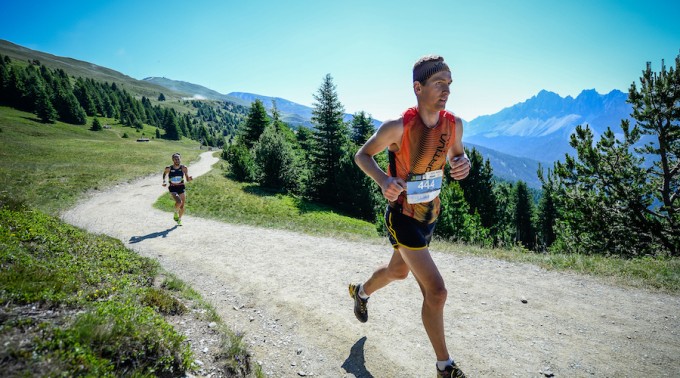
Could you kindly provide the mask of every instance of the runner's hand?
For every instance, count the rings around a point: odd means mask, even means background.
[[[461,180],[468,176],[471,167],[471,163],[468,157],[464,155],[460,156],[456,156],[450,163],[451,167],[450,168],[450,176],[456,180]]]
[[[400,178],[388,176],[387,181],[386,179],[381,188],[384,197],[390,201],[396,201],[401,192],[405,190],[406,184],[404,180]]]

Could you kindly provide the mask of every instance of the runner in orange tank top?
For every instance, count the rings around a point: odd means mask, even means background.
[[[388,169],[388,176],[398,177],[405,181],[426,173],[443,170],[446,163],[447,153],[455,139],[456,117],[451,113],[444,110],[440,111],[437,124],[431,128],[425,125],[418,113],[418,108],[409,108],[402,116],[403,122],[403,134],[401,139],[400,148],[396,151],[389,151],[389,157],[390,165]],[[440,200],[438,196],[429,201],[410,203],[407,199],[407,194],[405,190],[391,205],[401,208],[401,213],[422,222],[431,223],[437,220],[440,209]]]
[[[409,109],[398,119],[385,122],[378,130],[359,150],[355,156],[356,164],[379,185],[384,196],[390,202],[385,214],[388,236],[393,246],[393,252],[389,263],[376,269],[370,278],[362,284],[349,284],[349,291],[354,303],[355,316],[362,322],[368,321],[367,301],[370,295],[395,280],[405,279],[411,272],[419,285],[424,297],[422,305],[422,321],[436,356],[436,370],[439,377],[466,377],[449,354],[445,338],[443,312],[448,292],[443,279],[429,252],[429,245],[440,209],[439,193],[442,185],[445,166],[449,163],[448,175],[457,180],[464,179],[469,174],[470,162],[465,153],[462,141],[463,129],[462,120],[444,109],[450,93],[451,71],[441,56],[427,56],[420,59],[413,67],[413,87],[417,100],[417,107]],[[387,172],[383,171],[373,157],[387,148],[391,161]]]

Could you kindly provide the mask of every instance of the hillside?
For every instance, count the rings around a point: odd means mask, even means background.
[[[260,99],[270,112],[275,101],[283,121],[294,127],[311,127],[312,108],[281,98],[241,92],[234,92],[223,94],[200,85],[161,77],[148,77],[142,80],[138,80],[116,71],[91,63],[70,58],[57,56],[23,47],[4,40],[0,40],[0,53],[15,59],[27,62],[36,60],[47,67],[54,69],[62,69],[70,75],[106,82],[114,82],[122,88],[139,98],[146,96],[154,104],[173,108],[178,111],[195,114],[197,110],[190,100],[199,100],[201,108],[211,108],[200,110],[199,120],[212,129],[215,134],[219,134],[224,127],[225,120],[229,123],[228,130],[233,130],[236,122],[244,116],[246,110],[255,99]],[[513,181],[522,180],[532,187],[540,187],[536,175],[537,162],[516,157],[516,153],[498,148],[490,147],[496,144],[484,140],[480,143],[470,135],[480,134],[475,131],[481,117],[469,123],[466,129],[465,142],[477,145],[485,158],[489,159],[496,175],[505,180]],[[161,92],[166,98],[165,102],[156,101]],[[382,123],[378,120],[372,120],[376,129]],[[352,114],[345,114],[345,122],[352,119]]]
[[[71,76],[89,78],[99,81],[111,83],[114,82],[129,92],[139,96],[145,96],[151,99],[156,99],[161,92],[169,99],[179,99],[188,95],[179,91],[170,91],[165,87],[153,83],[135,79],[117,71],[91,63],[66,57],[62,57],[43,52],[30,49],[5,40],[0,39],[0,54],[8,56],[13,59],[19,60],[24,62],[36,60],[47,67],[54,69],[62,69]]]
[[[213,90],[200,85],[195,84],[183,81],[174,80],[163,77],[146,77],[142,81],[153,84],[166,89],[180,93],[187,94],[188,98],[200,100],[212,100],[232,102],[243,106],[250,107],[250,101],[245,101],[237,97],[229,95],[225,95]]]
[[[537,172],[540,162],[532,159],[518,157],[507,154],[482,146],[471,143],[465,143],[465,147],[469,149],[475,148],[479,152],[485,160],[488,160],[493,170],[493,175],[504,181],[512,182],[523,181],[530,187],[535,189],[539,189],[543,186],[538,178]]]
[[[20,66],[28,65],[43,66],[51,70],[63,70],[74,82],[76,78],[90,79],[101,84],[108,88],[111,84],[115,84],[116,89],[129,95],[136,101],[146,102],[147,109],[143,112],[138,110],[143,106],[127,104],[129,108],[134,110],[136,120],[164,129],[161,121],[167,119],[161,115],[167,109],[172,109],[174,118],[183,121],[183,136],[200,141],[204,144],[214,147],[221,147],[234,135],[238,126],[247,113],[249,105],[238,99],[205,100],[195,101],[193,86],[188,83],[171,87],[162,86],[148,80],[138,80],[117,71],[91,63],[70,58],[57,56],[23,47],[4,40],[0,40],[0,55],[9,57]],[[118,121],[125,123],[121,116],[116,116]]]

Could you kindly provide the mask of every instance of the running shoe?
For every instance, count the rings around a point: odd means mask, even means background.
[[[354,300],[354,313],[356,317],[359,321],[363,323],[367,322],[368,318],[368,313],[367,306],[368,298],[362,299],[359,294],[361,284],[349,284],[349,293],[350,297]]]
[[[465,374],[457,367],[458,366],[454,364],[446,367],[443,371],[436,368],[437,370],[437,378],[466,378]]]
[[[182,226],[181,219],[178,218],[177,220],[177,224],[178,226]]]
[[[173,218],[175,221],[179,221],[179,216],[177,212],[175,212]]]

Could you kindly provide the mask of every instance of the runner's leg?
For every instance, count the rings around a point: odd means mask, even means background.
[[[171,191],[169,193],[171,197],[175,202],[174,208],[176,213],[179,211],[179,207],[181,203],[181,200],[179,194]]]
[[[412,250],[400,246],[399,251],[402,258],[405,263],[410,269],[420,286],[424,298],[422,308],[422,319],[424,326],[435,352],[437,359],[441,361],[449,359],[449,355],[445,340],[443,314],[444,306],[447,296],[447,292],[444,281],[427,248],[420,250]]]
[[[409,269],[400,253],[395,249],[389,263],[376,269],[372,275],[363,285],[364,292],[369,296],[376,291],[392,282],[392,281],[405,279],[408,275]]]
[[[179,204],[178,202],[179,208],[179,218],[181,219],[182,216],[185,210],[186,195],[185,193],[181,193],[178,197],[179,197]]]

